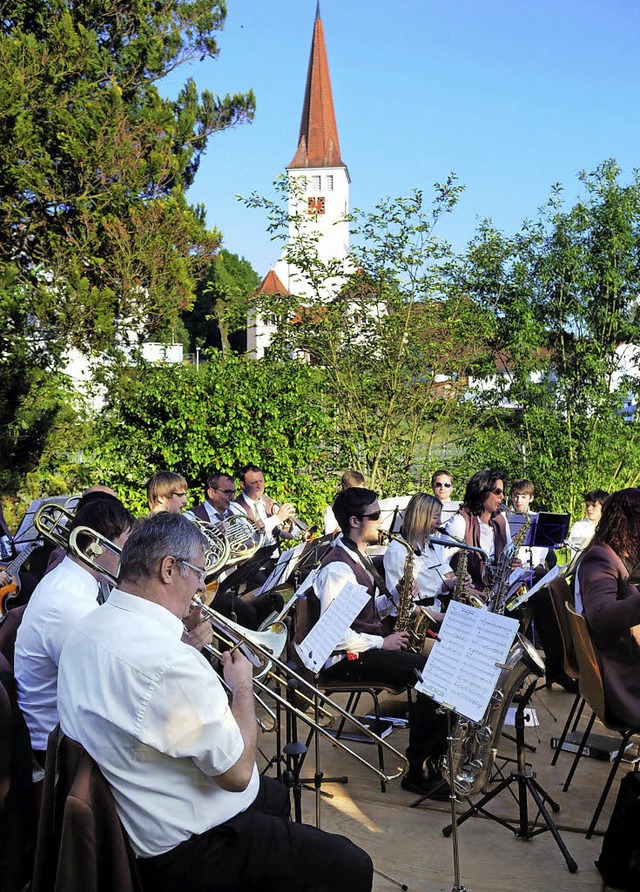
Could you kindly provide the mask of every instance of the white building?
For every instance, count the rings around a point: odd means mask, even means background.
[[[349,225],[346,219],[349,208],[349,172],[341,157],[322,22],[318,3],[315,20],[298,143],[294,158],[286,168],[291,184],[289,206],[289,243],[299,237],[300,231],[315,238],[315,247],[319,261],[326,265],[336,260],[342,269],[347,270],[349,253]],[[265,294],[294,294],[303,300],[323,298],[334,293],[344,280],[344,276],[326,279],[320,293],[314,292],[312,286],[296,267],[288,262],[286,248],[274,269],[268,272],[257,292]],[[249,317],[247,337],[247,351],[257,358],[263,357],[274,331],[271,320],[254,316]]]

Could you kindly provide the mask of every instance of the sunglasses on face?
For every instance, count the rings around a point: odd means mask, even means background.
[[[451,488],[452,484],[448,482],[435,482],[433,487],[440,488]]]
[[[365,514],[359,515],[361,519],[369,519],[374,521],[379,519],[381,516],[382,511],[381,513],[380,509],[379,511],[373,512],[369,514]]]
[[[490,491],[495,495],[504,495],[504,489],[496,488],[495,488]]]

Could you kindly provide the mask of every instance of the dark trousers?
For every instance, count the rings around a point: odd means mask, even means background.
[[[163,855],[137,861],[145,892],[175,892],[180,889],[198,892],[298,892],[368,892],[372,888],[373,866],[369,855],[344,837],[328,833],[310,826],[289,821],[289,798],[287,790],[274,779],[262,777],[257,799],[248,809],[225,823],[198,836],[194,836]]]
[[[323,672],[321,676],[335,680],[362,682],[387,682],[395,687],[414,686],[426,660],[424,656],[403,651],[372,649],[358,655],[358,660],[343,660]],[[424,761],[428,759],[435,765],[446,750],[447,740],[447,720],[445,714],[437,714],[438,705],[430,698],[419,692],[413,699],[409,719],[409,743],[406,752],[411,774],[421,774]]]

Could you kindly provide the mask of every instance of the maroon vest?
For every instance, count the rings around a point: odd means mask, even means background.
[[[475,547],[480,547],[480,524],[477,516],[473,514],[465,507],[461,506],[458,511],[464,518],[466,524],[464,538],[464,542]],[[494,561],[498,560],[507,544],[507,538],[506,521],[503,515],[497,514],[490,522],[494,532]],[[484,568],[484,561],[479,554],[469,551],[467,571],[471,577],[473,584],[480,592],[484,587],[482,576]],[[459,552],[449,561],[453,569],[457,570]]]
[[[376,613],[375,602],[375,586],[371,577],[358,561],[351,557],[348,551],[337,544],[324,558],[320,566],[323,567],[331,563],[340,562],[347,564],[354,574],[357,583],[367,589],[370,599],[352,623],[351,627],[355,632],[383,636],[382,624]]]
[[[232,501],[237,504],[250,520],[255,523],[257,519],[250,503],[242,496]],[[272,514],[274,502],[270,497],[263,493],[262,499],[266,508],[267,514]]]

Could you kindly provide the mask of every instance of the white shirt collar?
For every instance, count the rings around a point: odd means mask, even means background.
[[[167,631],[181,637],[184,630],[183,622],[166,608],[157,603],[121,590],[116,588],[111,592],[108,602],[108,606],[151,619],[165,627]]]

